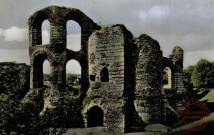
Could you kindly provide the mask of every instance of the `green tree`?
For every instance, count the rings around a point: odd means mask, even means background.
[[[193,87],[193,85],[191,79],[192,74],[195,67],[196,66],[191,66],[193,65],[189,66],[185,69],[183,71],[184,78],[183,79],[185,87],[185,88],[190,89],[194,88]]]
[[[201,92],[208,91],[212,88],[214,87],[214,78],[213,80],[214,74],[214,64],[213,64],[207,60],[203,59],[199,61],[195,67],[192,73],[191,77],[191,81],[193,85],[194,89],[201,91]]]
[[[187,98],[194,98],[197,93],[193,90],[193,85],[191,79],[192,74],[195,67],[195,65],[190,65],[192,66],[188,66],[187,68],[183,70],[183,80],[185,88],[188,90],[187,96],[189,97]]]

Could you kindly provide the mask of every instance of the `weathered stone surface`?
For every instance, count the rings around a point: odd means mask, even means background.
[[[87,97],[94,97],[99,96],[99,98],[91,99],[88,105],[86,105],[84,111],[87,115],[87,110],[89,110],[91,106],[99,106],[103,109],[104,113],[104,126],[106,126],[107,131],[120,132],[124,132],[125,128],[125,115],[123,111],[124,105],[125,107],[124,100],[124,69],[125,69],[124,46],[127,44],[126,39],[126,32],[128,32],[123,25],[115,25],[110,27],[104,27],[100,30],[93,32],[89,39],[89,76],[95,76],[95,80],[89,80],[90,86],[87,93]],[[87,124],[87,116],[84,118]],[[101,101],[103,103],[99,105]],[[90,57],[93,56],[93,59]]]
[[[162,58],[162,53],[159,46],[158,42],[154,40],[150,37],[147,35],[142,35],[137,39],[136,43],[139,49],[136,51],[137,56],[136,77],[136,85],[134,105],[136,110],[143,121],[143,122],[147,124],[157,122],[161,122],[162,115],[161,114],[161,102],[162,74],[162,64],[161,66]]]

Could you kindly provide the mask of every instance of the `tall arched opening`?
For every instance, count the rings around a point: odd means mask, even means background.
[[[48,20],[44,20],[46,21],[43,21],[42,26],[42,45],[49,44],[50,44],[50,22]]]
[[[67,90],[73,91],[75,96],[76,95],[79,93],[81,86],[81,67],[78,61],[77,60],[73,60],[73,59],[69,61],[68,61],[66,65],[66,78]]]
[[[81,50],[81,29],[80,25],[76,22],[72,20],[68,20],[70,21],[67,21],[67,49],[74,50],[72,51],[77,51]]]
[[[50,73],[51,75],[51,70],[49,61],[47,60],[45,60],[43,64],[43,81],[44,85],[46,82],[50,82],[51,81],[51,77]]]
[[[166,67],[163,71],[163,88],[168,89],[172,88],[172,73],[170,68],[168,67]]]

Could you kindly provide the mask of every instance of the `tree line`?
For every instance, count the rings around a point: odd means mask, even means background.
[[[193,98],[199,98],[199,99],[206,95],[209,92],[214,88],[214,62],[211,62],[205,59],[201,59],[196,65],[192,65],[187,67],[187,68],[183,70],[184,76],[184,83],[186,90],[187,88],[188,93],[192,95]]]

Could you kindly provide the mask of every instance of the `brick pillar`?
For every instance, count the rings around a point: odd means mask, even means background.
[[[30,46],[41,45],[42,44],[42,40],[41,35],[42,37],[41,32],[41,25],[39,26],[30,26],[29,29],[29,46],[32,47]]]
[[[63,53],[65,51],[66,47],[66,33],[67,35],[66,28],[66,24],[67,23],[63,22],[59,24],[57,23],[58,24],[54,23],[51,23],[50,32],[50,36],[51,50],[55,53]]]
[[[64,66],[52,66],[51,69],[51,76],[53,83],[53,87],[56,89],[61,90],[63,91],[65,87],[66,81],[66,73],[65,75],[66,68],[65,70]]]
[[[172,86],[173,84],[172,88],[176,88],[177,90],[177,94],[181,94],[186,92],[185,91],[183,80],[183,49],[177,46],[177,47],[174,48],[172,52],[172,55],[170,55],[170,58],[173,64],[174,68],[173,67],[172,78]]]
[[[159,44],[154,40],[150,37],[146,35],[141,35],[138,40],[139,40],[137,45],[139,48],[137,65],[136,66],[136,88],[135,92],[136,96],[134,101],[134,105],[137,112],[139,116],[143,121],[146,124],[161,122],[162,117],[161,110],[161,102],[162,74],[162,68],[161,63],[162,57],[162,53],[160,50]]]

